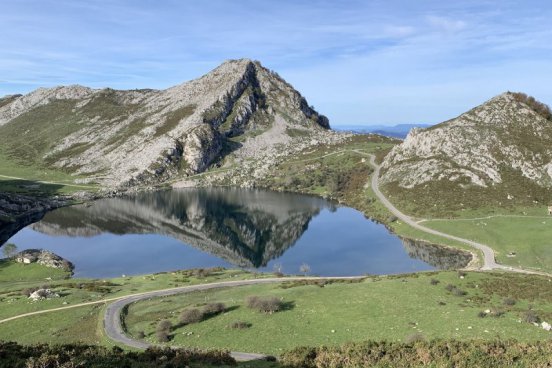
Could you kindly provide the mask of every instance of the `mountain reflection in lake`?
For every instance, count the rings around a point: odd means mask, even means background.
[[[81,205],[59,209],[46,214],[43,220],[24,229],[10,239],[19,249],[34,248],[49,249],[75,263],[75,276],[104,277],[148,273],[188,268],[216,266],[250,268],[269,272],[280,265],[284,273],[299,273],[300,264],[307,263],[315,275],[331,275],[385,274],[428,270],[439,266],[439,259],[444,259],[446,267],[461,267],[465,261],[444,249],[413,251],[414,244],[408,243],[408,252],[403,248],[401,240],[388,232],[385,227],[365,219],[361,213],[350,208],[339,207],[321,198],[259,190],[210,188],[206,189],[184,189],[142,193],[131,196],[98,200],[91,205]],[[428,253],[437,255],[428,258]]]

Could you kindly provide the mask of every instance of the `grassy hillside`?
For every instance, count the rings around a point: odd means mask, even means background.
[[[294,283],[278,285],[260,285],[196,293],[140,302],[130,306],[125,322],[129,332],[136,337],[144,331],[146,341],[157,342],[155,330],[160,320],[170,320],[173,326],[170,344],[206,348],[229,348],[235,350],[279,354],[298,345],[337,345],[351,341],[407,341],[414,337],[468,340],[478,339],[515,338],[522,341],[534,341],[548,338],[549,333],[524,321],[529,310],[544,320],[552,319],[552,294],[542,289],[549,290],[547,278],[531,276],[475,273],[460,274],[448,272],[388,277],[372,277],[361,283]],[[182,324],[178,318],[185,309],[200,308],[212,302],[225,303],[226,311],[197,323]],[[287,303],[283,310],[272,314],[262,313],[248,308],[245,301],[248,296],[273,296]],[[241,329],[231,327],[238,320],[249,326]]]

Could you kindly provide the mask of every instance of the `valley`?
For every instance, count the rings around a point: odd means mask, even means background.
[[[160,345],[236,351],[235,358],[261,360],[250,364],[278,367],[280,363],[263,361],[265,354],[290,362],[302,347],[337,346],[369,340],[397,342],[401,349],[450,341],[468,344],[513,338],[534,347],[549,337],[552,312],[549,298],[550,256],[548,206],[550,195],[548,120],[519,94],[505,93],[448,122],[410,132],[404,141],[375,134],[339,133],[284,80],[258,63],[243,58],[227,62],[201,78],[164,90],[117,91],[76,86],[42,89],[0,103],[0,224],[2,239],[23,248],[46,247],[76,262],[75,275],[1,259],[0,269],[0,340],[29,344],[67,344],[75,342],[122,349]],[[186,310],[207,308],[208,303],[224,303],[224,308],[192,323],[179,322],[178,315]],[[258,312],[248,306],[247,296],[270,297],[283,303],[275,313]],[[46,287],[60,296],[29,303],[26,291]],[[159,338],[158,324],[165,319],[171,322],[163,338]],[[541,136],[540,144],[526,142]]]

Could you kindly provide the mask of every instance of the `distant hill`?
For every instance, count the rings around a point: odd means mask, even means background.
[[[522,205],[546,204],[552,201],[552,116],[547,106],[524,94],[507,92],[494,98],[456,118],[426,129],[413,129],[401,144],[394,147],[384,160],[381,179],[385,189],[394,199],[406,205],[415,213],[440,213],[468,208],[495,207]]]
[[[243,59],[228,61],[202,77],[165,90],[146,89],[122,91],[110,89],[93,89],[76,85],[37,90],[26,95],[12,95],[0,99],[0,162],[33,168],[37,171],[42,168],[55,169],[79,177],[81,182],[93,181],[109,187],[131,186],[157,183],[202,172],[211,166],[236,163],[254,165],[262,172],[262,165],[270,166],[270,160],[283,152],[290,153],[331,139],[337,135],[329,131],[328,119],[314,110],[300,94],[275,73],[263,67],[259,62]]]
[[[346,125],[334,126],[333,129],[340,131],[347,131],[357,133],[373,133],[395,138],[404,139],[412,128],[425,128],[431,126],[431,124],[398,124],[393,126],[383,125]]]

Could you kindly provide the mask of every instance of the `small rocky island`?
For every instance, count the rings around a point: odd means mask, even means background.
[[[48,267],[52,268],[61,269],[65,271],[72,272],[74,267],[71,262],[49,251],[41,249],[28,249],[18,253],[15,257],[16,262],[24,264],[28,264],[35,263]]]

